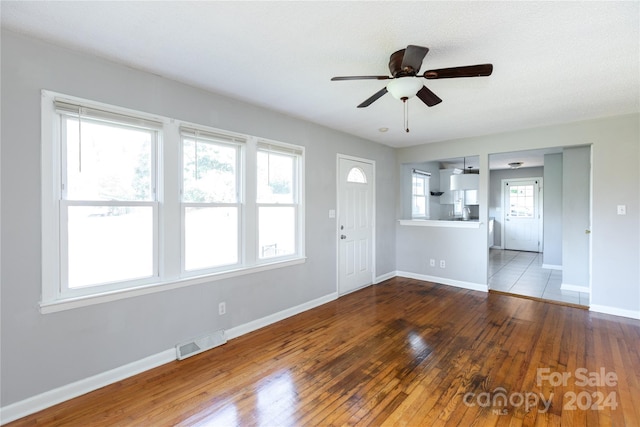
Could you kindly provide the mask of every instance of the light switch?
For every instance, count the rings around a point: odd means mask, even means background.
[[[336,211],[334,209],[330,209],[329,212],[329,218],[335,218],[336,216]]]
[[[626,205],[618,205],[617,208],[617,214],[620,215],[626,215]]]

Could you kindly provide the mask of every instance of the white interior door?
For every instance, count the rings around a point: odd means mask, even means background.
[[[533,179],[523,179],[503,180],[504,244],[504,249],[539,252],[541,247],[540,243],[540,191],[539,178]]]
[[[374,200],[374,168],[373,163],[340,157],[338,161],[338,286],[339,294],[344,294],[371,284],[373,280]]]

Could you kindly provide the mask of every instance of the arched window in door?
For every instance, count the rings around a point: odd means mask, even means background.
[[[347,176],[347,182],[354,183],[367,183],[366,175],[362,169],[358,167],[352,167]]]

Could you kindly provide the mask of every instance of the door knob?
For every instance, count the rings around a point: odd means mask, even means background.
[[[346,235],[342,235],[341,234],[340,239],[345,239],[348,237]]]
[[[592,232],[588,229],[586,229],[585,232],[585,234],[589,234]]]

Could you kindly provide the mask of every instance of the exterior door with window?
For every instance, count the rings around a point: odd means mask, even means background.
[[[373,163],[341,157],[339,161],[338,208],[338,290],[341,295],[373,283],[374,197],[374,167]]]
[[[540,215],[539,202],[540,178],[503,180],[504,244],[504,249],[539,252],[540,248]]]

